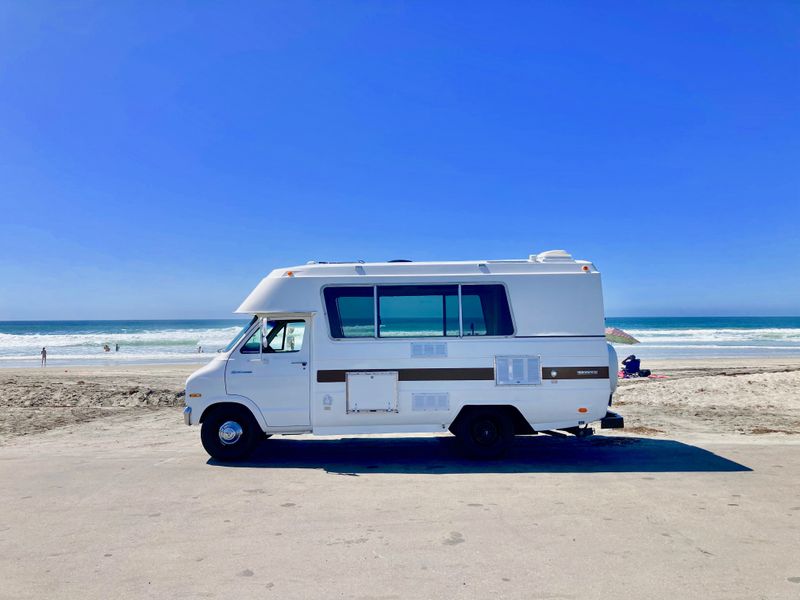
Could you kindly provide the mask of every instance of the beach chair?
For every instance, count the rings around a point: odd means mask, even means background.
[[[638,377],[640,371],[641,361],[635,355],[631,355],[622,360],[623,370],[623,377],[627,378],[630,377]]]
[[[623,369],[621,372],[623,378],[638,377],[646,378],[651,376],[651,370],[641,368],[641,361],[635,355],[631,355],[622,360]]]

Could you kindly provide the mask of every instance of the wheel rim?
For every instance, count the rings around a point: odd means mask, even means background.
[[[243,434],[243,429],[240,424],[234,421],[227,421],[221,425],[218,432],[220,442],[224,445],[232,445],[238,442]]]
[[[500,430],[498,426],[493,420],[487,419],[483,419],[474,423],[472,427],[472,436],[476,443],[482,446],[490,446],[496,443],[500,438]]]

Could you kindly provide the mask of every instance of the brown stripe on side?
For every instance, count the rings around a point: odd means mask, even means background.
[[[542,380],[558,380],[562,379],[566,380],[585,379],[609,379],[609,366],[601,367],[542,367]]]
[[[469,380],[473,381],[484,380],[495,380],[494,369],[490,368],[433,368],[387,369],[351,369],[350,372],[371,372],[398,371],[398,381],[460,381]],[[348,370],[318,370],[317,375],[317,382],[324,383],[345,382]]]

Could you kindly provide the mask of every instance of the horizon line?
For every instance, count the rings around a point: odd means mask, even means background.
[[[217,317],[167,318],[163,317],[153,318],[133,318],[75,319],[71,318],[61,319],[12,319],[0,320],[0,323],[18,323],[35,322],[39,323],[56,322],[115,322],[138,321],[189,321],[228,320],[232,321],[249,319],[246,314],[239,317]],[[773,315],[755,314],[729,314],[723,315],[719,314],[689,315],[657,315],[606,315],[603,319],[630,319],[643,318],[647,319],[664,318],[687,318],[694,319],[717,318],[800,318],[800,314]]]

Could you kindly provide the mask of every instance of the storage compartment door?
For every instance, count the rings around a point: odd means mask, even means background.
[[[372,412],[397,412],[398,390],[398,371],[378,371],[376,372],[348,372],[346,376],[347,398],[347,413]]]

